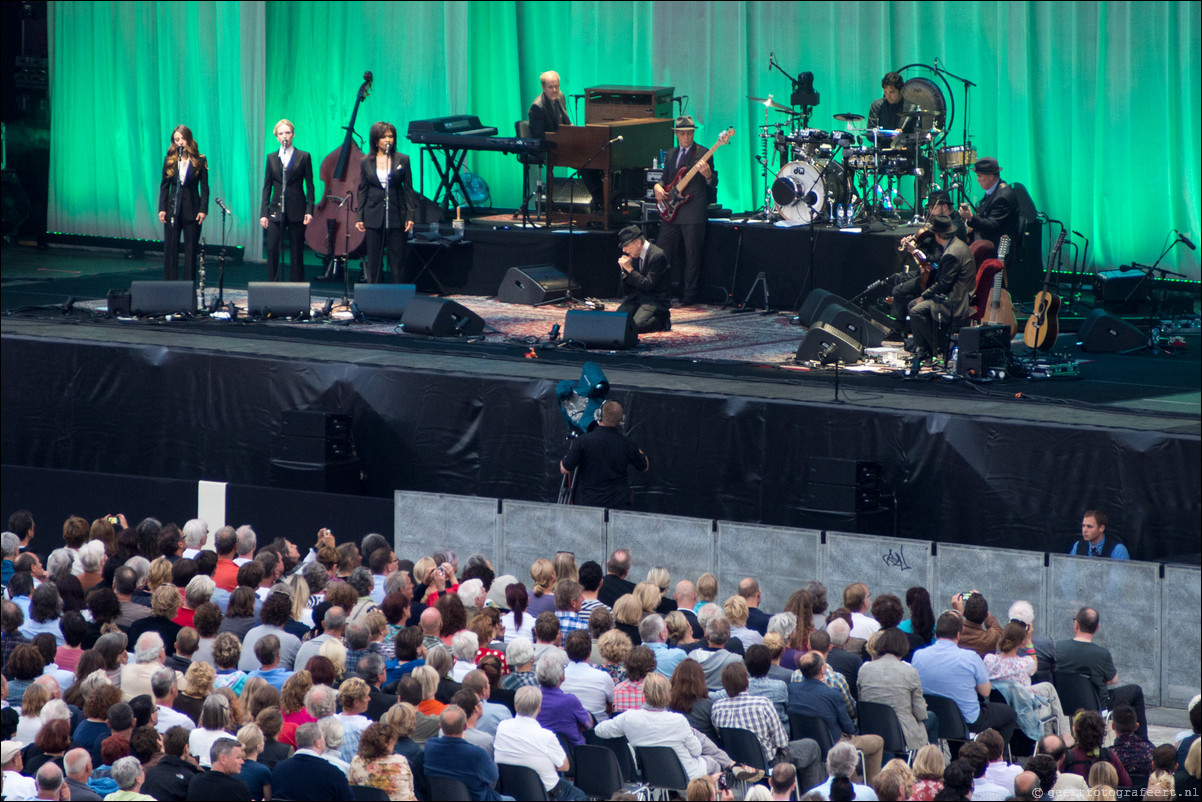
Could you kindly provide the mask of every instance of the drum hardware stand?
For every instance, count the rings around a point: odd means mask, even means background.
[[[762,285],[764,300],[764,305],[762,314],[770,314],[770,310],[769,291],[765,272],[760,271],[741,304],[736,305],[731,311],[733,313],[740,313],[753,311],[757,308],[749,305],[751,298],[757,287]]]
[[[734,311],[740,311],[734,297],[733,292],[736,284],[741,258],[741,248],[743,236],[743,228],[736,224],[735,229],[737,236],[736,255],[734,260],[730,282],[730,287],[726,294],[722,307],[735,306]]]
[[[1073,281],[1070,292],[1069,309],[1076,309],[1083,291],[1083,287],[1090,242],[1089,238],[1077,231],[1072,231],[1073,236],[1077,237],[1085,241],[1084,251],[1081,257],[1079,267],[1076,259],[1074,257],[1074,266]]]

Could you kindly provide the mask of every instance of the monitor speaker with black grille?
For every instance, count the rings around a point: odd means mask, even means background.
[[[565,316],[563,339],[583,344],[588,348],[611,349],[625,349],[638,344],[638,337],[632,316],[624,312],[614,312],[583,310],[569,310]]]
[[[416,284],[377,284],[357,283],[355,287],[354,300],[360,314],[368,318],[401,320],[408,306],[414,299],[416,292]]]
[[[833,302],[825,305],[816,318],[817,322],[826,324],[845,333],[851,339],[867,348],[880,347],[889,331],[886,327],[865,317],[853,308],[837,302]]]
[[[483,333],[485,322],[480,316],[455,301],[443,298],[417,296],[409,303],[402,318],[402,327],[405,333],[420,334],[439,337],[470,335],[477,335]]]
[[[311,311],[311,294],[309,282],[248,282],[247,312],[251,317],[270,318],[301,318],[308,317]]]
[[[863,357],[863,347],[845,333],[825,323],[819,323],[805,332],[799,345],[796,355],[797,361],[811,361],[826,364],[835,362],[852,363],[860,361]]]
[[[800,324],[808,327],[813,325],[827,306],[834,303],[847,304],[846,299],[826,290],[816,289],[811,291],[800,308],[798,316]]]
[[[130,310],[133,316],[155,316],[186,313],[191,314],[196,313],[196,292],[192,281],[132,281],[130,287]]]
[[[1083,320],[1079,333],[1079,344],[1083,351],[1099,353],[1112,353],[1133,350],[1144,346],[1148,341],[1147,336],[1137,328],[1099,308],[1091,311]]]
[[[569,289],[574,294],[578,294],[581,288],[579,284],[570,280],[567,276],[551,265],[512,266],[507,272],[496,293],[497,299],[505,303],[528,305],[537,305],[557,301],[565,297]]]

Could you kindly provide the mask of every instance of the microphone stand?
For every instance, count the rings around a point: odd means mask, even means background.
[[[213,312],[223,308],[224,304],[223,290],[224,280],[224,271],[226,255],[227,219],[227,213],[222,209],[222,233],[221,246],[219,252],[219,268],[218,295],[214,302]]]
[[[349,245],[352,205],[352,193],[349,189],[346,195],[340,200],[340,206],[346,207],[346,223],[344,237],[344,288],[343,305],[349,310],[351,309],[350,286],[349,278],[350,262],[350,250]]]
[[[934,61],[934,71],[937,75],[942,74],[961,82],[963,86],[964,107],[963,132],[963,143],[966,147],[970,144],[968,134],[969,106],[969,88],[978,86],[974,82],[959,76],[940,67],[938,57]]]

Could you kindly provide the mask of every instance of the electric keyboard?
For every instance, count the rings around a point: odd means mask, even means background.
[[[498,132],[496,128],[483,125],[478,117],[474,115],[453,115],[425,120],[414,120],[409,123],[407,134],[409,139],[416,142],[415,134],[446,134],[460,136],[476,136],[485,137],[494,135]]]
[[[547,151],[554,147],[554,143],[534,138],[508,137],[468,134],[445,134],[429,132],[410,133],[408,138],[415,144],[447,147],[445,148],[479,151],[531,154]]]

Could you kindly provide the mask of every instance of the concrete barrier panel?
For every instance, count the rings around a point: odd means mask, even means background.
[[[754,577],[759,584],[762,596],[761,607],[768,613],[780,612],[791,595],[810,581],[820,577],[821,533],[816,530],[798,529],[720,522],[718,526],[716,575],[719,581],[719,602],[736,593],[738,582],[745,577]]]
[[[1178,566],[1165,566],[1161,599],[1161,643],[1169,646],[1159,649],[1163,660],[1160,705],[1168,707],[1184,708],[1198,691],[1198,673],[1199,655],[1202,649],[1202,572],[1197,568]]]
[[[894,593],[904,604],[905,592],[911,586],[919,585],[932,589],[933,562],[930,552],[930,542],[875,536],[827,532],[823,563],[824,583],[828,587],[829,608],[833,610],[842,605],[843,588],[854,582],[862,582],[867,585],[872,597],[885,593]],[[933,601],[937,614],[941,609],[938,602]]]
[[[932,602],[936,615],[949,607],[954,594],[976,589],[983,594],[988,603],[990,611],[1003,627],[1008,621],[1008,608],[1012,602],[1023,598],[1031,603],[1036,613],[1035,628],[1038,633],[1047,632],[1048,620],[1044,557],[1042,553],[945,544],[937,544],[935,562],[935,586],[939,593],[932,592]]]
[[[603,508],[542,503],[505,501],[502,507],[502,543],[500,565],[497,573],[511,573],[530,588],[529,569],[534,561],[542,556],[550,560],[557,551],[573,551],[578,565],[593,559],[604,567],[607,556],[606,545],[606,527]]]
[[[669,570],[670,578],[669,596],[674,584],[684,577],[694,581],[700,573],[715,570],[715,541],[710,520],[612,510],[609,514],[606,555],[616,548],[627,548],[631,550],[632,561],[628,580],[635,583],[645,580],[649,569],[660,564]]]
[[[497,546],[499,530],[498,500],[494,499],[405,491],[396,491],[394,498],[395,502],[394,547],[400,557],[415,560],[444,546],[453,550],[463,559],[476,551],[495,562],[500,558]]]
[[[1160,706],[1160,691],[1162,643],[1161,616],[1159,585],[1159,565],[1132,561],[1095,559],[1052,554],[1048,582],[1050,625],[1047,631],[1058,640],[1072,638],[1072,621],[1080,607],[1091,606],[1099,612],[1101,622],[1094,641],[1110,650],[1118,671],[1118,685],[1137,684],[1141,686],[1148,706]],[[1198,680],[1195,667],[1192,681]]]

